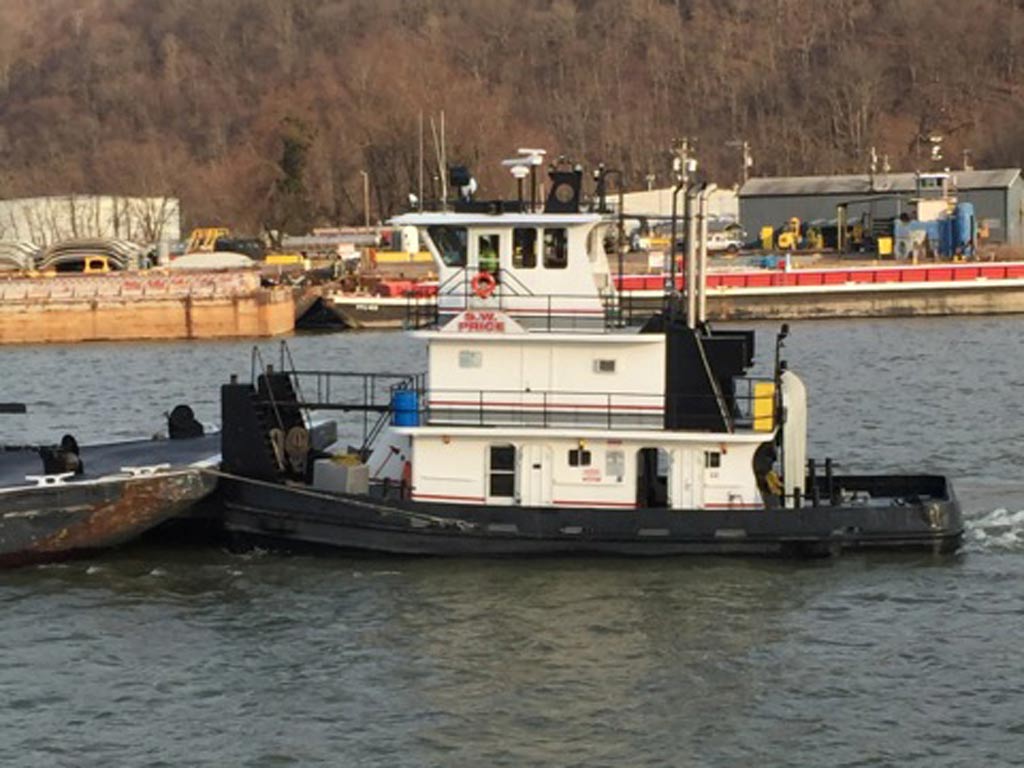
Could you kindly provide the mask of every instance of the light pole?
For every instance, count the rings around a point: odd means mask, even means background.
[[[726,143],[726,146],[740,148],[742,152],[741,167],[741,185],[746,183],[749,177],[749,170],[753,165],[753,158],[750,150],[750,146],[748,140],[734,140]]]
[[[363,184],[364,219],[364,225],[366,229],[370,228],[369,192],[369,179],[367,171],[360,170],[359,172],[362,176]]]

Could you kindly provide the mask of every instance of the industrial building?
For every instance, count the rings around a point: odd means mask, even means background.
[[[152,243],[162,241],[175,241],[181,239],[179,199],[167,197],[134,197],[103,195],[61,195],[54,196],[0,200],[0,241],[25,241],[43,247],[70,239],[95,238],[128,240],[141,243]]]
[[[627,215],[634,216],[646,215],[667,218],[671,216],[674,187],[664,187],[642,191],[626,192],[623,197],[624,209]],[[721,188],[716,190],[708,197],[708,212],[711,217],[720,219],[737,220],[739,212],[736,189],[732,188]],[[680,213],[683,207],[683,197],[680,193],[677,198],[677,208]],[[616,200],[611,197],[610,202],[615,205]]]
[[[740,221],[748,233],[757,233],[764,227],[778,227],[794,217],[806,222],[833,221],[837,218],[837,207],[845,205],[848,222],[864,217],[874,221],[891,220],[908,210],[916,194],[916,173],[890,173],[890,174],[751,178],[739,190]],[[963,170],[951,172],[958,201],[973,203],[983,242],[1024,246],[1024,179],[1020,168],[986,170]]]

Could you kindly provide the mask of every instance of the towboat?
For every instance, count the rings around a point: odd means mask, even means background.
[[[241,541],[288,548],[321,547],[395,554],[460,556],[590,554],[638,555],[727,554],[810,556],[869,549],[951,551],[964,535],[961,511],[950,481],[939,475],[840,475],[832,462],[807,459],[807,393],[800,379],[781,359],[786,329],[776,337],[773,373],[763,378],[749,376],[755,357],[754,332],[711,328],[695,278],[687,283],[686,298],[670,294],[639,330],[622,328],[602,240],[614,218],[580,210],[582,173],[556,170],[542,211],[492,204],[488,213],[457,211],[403,216],[397,224],[418,226],[427,245],[449,269],[441,274],[434,324],[414,333],[428,348],[427,372],[362,372],[266,367],[248,383],[234,379],[222,387],[222,463],[220,490],[226,532]],[[349,414],[362,424],[355,442],[324,451],[310,448],[309,413],[326,409]]]

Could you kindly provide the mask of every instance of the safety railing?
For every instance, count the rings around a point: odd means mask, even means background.
[[[754,429],[768,432],[774,428],[776,418],[774,389],[766,378],[737,378],[730,392],[719,397],[687,394],[667,397],[662,393],[639,392],[605,393],[563,390],[447,389],[417,390],[417,423],[426,425],[511,426],[552,428],[577,426],[613,430],[645,428],[664,428],[666,409],[688,412],[687,422],[695,429],[721,429],[721,408],[727,408],[732,429]]]

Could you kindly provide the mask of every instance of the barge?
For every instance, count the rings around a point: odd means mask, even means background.
[[[295,323],[294,298],[287,287],[262,287],[258,269],[180,271],[148,270],[48,276],[18,275],[0,278],[0,344],[126,340],[195,339],[273,336],[291,332]]]
[[[73,436],[65,435],[59,446],[4,446],[0,454],[0,568],[59,560],[91,553],[129,542],[169,521],[181,518],[216,489],[216,477],[208,471],[219,461],[219,435],[193,434],[175,439],[127,441],[79,447]]]
[[[555,171],[543,211],[418,214],[401,217],[400,225],[418,224],[431,251],[444,254],[436,326],[416,332],[428,349],[429,371],[419,374],[266,368],[250,382],[233,381],[222,386],[222,499],[225,530],[240,540],[287,548],[328,548],[398,554],[460,556],[603,554],[634,556],[713,554],[811,556],[870,549],[952,551],[964,535],[961,511],[950,481],[937,475],[845,475],[807,458],[807,399],[804,385],[781,358],[786,330],[775,341],[774,373],[763,379],[748,376],[755,359],[754,332],[714,329],[707,320],[695,278],[688,281],[686,302],[671,294],[639,330],[620,328],[603,237],[613,218],[579,211],[581,172]],[[309,413],[320,409],[359,414],[363,426],[359,443],[320,452],[309,447]]]

